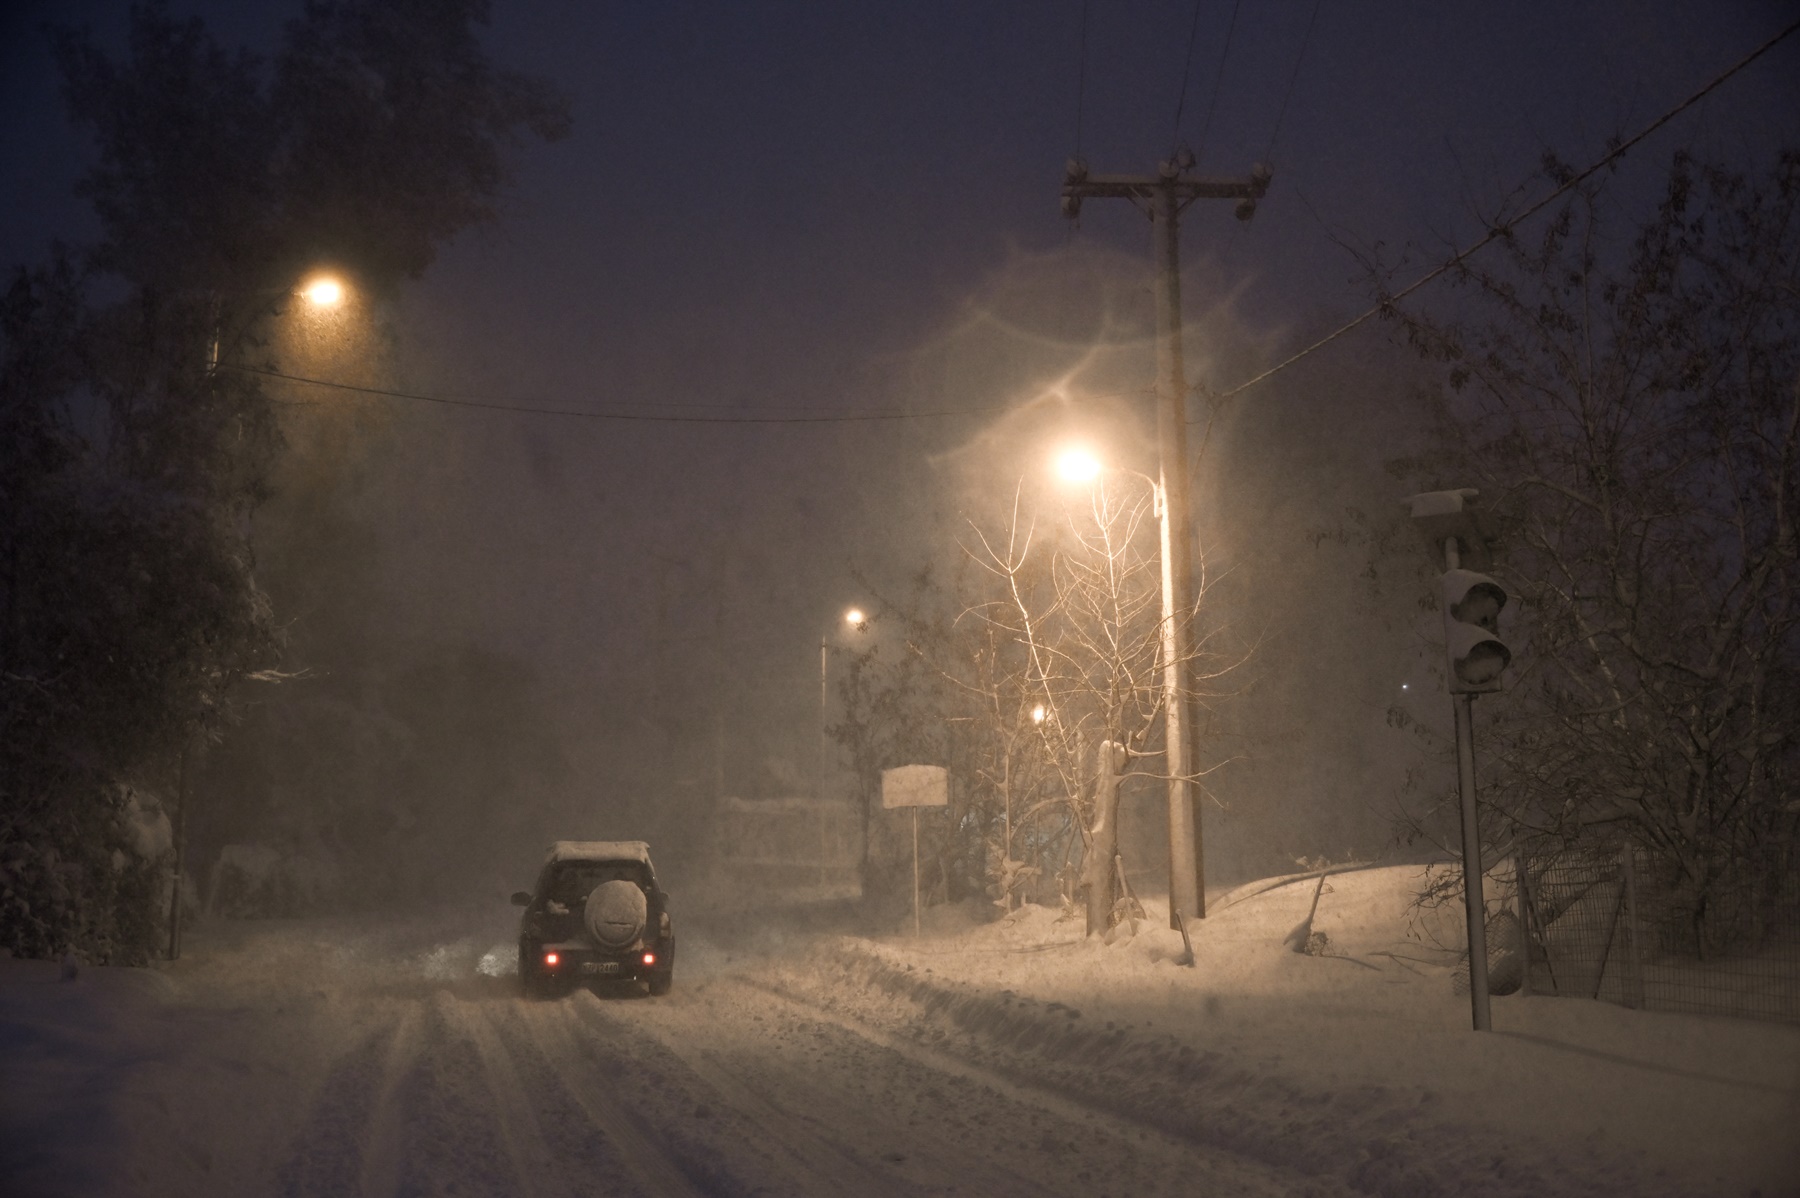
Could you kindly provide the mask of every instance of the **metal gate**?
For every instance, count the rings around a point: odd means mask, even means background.
[[[1742,870],[1742,876],[1760,881],[1702,899],[1682,883],[1680,873],[1639,846],[1626,845],[1612,851],[1547,847],[1521,851],[1517,860],[1518,900],[1526,947],[1525,992],[1598,999],[1637,1008],[1800,1022],[1800,878],[1782,862],[1757,862],[1767,868]]]

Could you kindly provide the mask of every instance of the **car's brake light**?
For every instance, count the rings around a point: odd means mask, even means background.
[[[652,952],[647,952],[643,954],[643,964],[647,966],[653,966],[656,962],[656,955]]]
[[[547,952],[544,956],[544,962],[546,966],[555,967],[559,962],[559,954],[555,952]]]

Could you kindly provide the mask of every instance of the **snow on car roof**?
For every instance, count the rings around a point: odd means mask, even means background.
[[[575,860],[582,861],[635,861],[648,866],[650,862],[647,842],[637,840],[627,841],[588,841],[560,840],[550,846],[547,861],[552,862]]]

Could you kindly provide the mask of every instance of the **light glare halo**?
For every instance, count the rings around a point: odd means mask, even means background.
[[[334,307],[341,303],[344,297],[344,286],[339,280],[329,277],[321,277],[310,282],[302,290],[301,294],[308,302],[318,307]]]
[[[1102,469],[1102,464],[1094,454],[1083,448],[1076,447],[1064,450],[1056,459],[1056,469],[1059,476],[1064,480],[1071,483],[1088,483],[1098,477]]]

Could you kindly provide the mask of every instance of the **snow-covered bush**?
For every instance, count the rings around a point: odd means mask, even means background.
[[[185,752],[222,714],[226,691],[270,652],[274,637],[236,512],[243,482],[215,475],[238,457],[247,429],[223,416],[255,409],[243,389],[221,385],[200,389],[188,370],[144,347],[180,320],[150,312],[95,311],[73,266],[63,262],[47,270],[17,273],[0,302],[0,674],[0,942],[23,956],[59,956],[70,948],[102,960],[142,960],[154,950],[163,916],[156,897],[166,839],[160,807],[143,800],[144,790],[177,791]],[[92,441],[72,431],[80,423],[101,428]]]
[[[263,844],[232,844],[225,846],[215,866],[210,885],[206,912],[230,918],[276,918],[318,913],[332,909],[339,903],[340,873],[336,863],[321,855],[285,852]]]
[[[157,801],[128,787],[109,787],[85,804],[69,804],[60,816],[39,824],[36,838],[9,839],[0,849],[0,945],[20,957],[55,958],[72,951],[95,963],[142,964],[154,953],[166,924],[172,851],[169,824]]]

